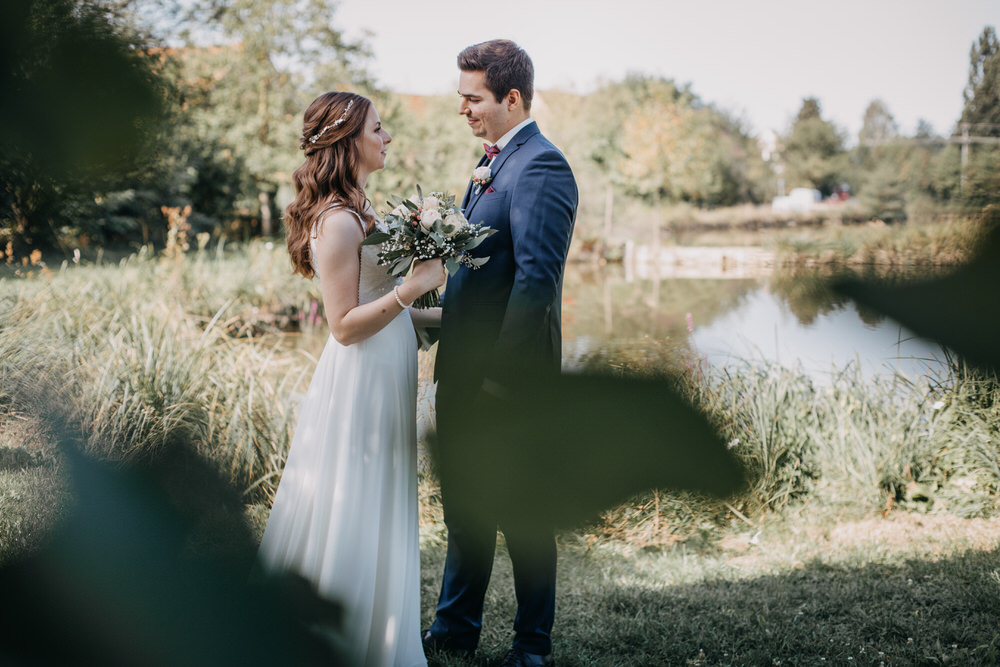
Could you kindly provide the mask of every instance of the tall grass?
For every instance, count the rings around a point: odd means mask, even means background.
[[[720,502],[696,494],[650,491],[606,512],[599,523],[585,527],[590,534],[651,547],[718,534],[717,527],[731,524],[756,526],[762,516],[808,508],[838,517],[889,513],[896,509],[920,512],[947,512],[965,517],[994,515],[1000,506],[1000,384],[996,375],[971,368],[954,359],[937,375],[914,379],[898,374],[866,378],[856,364],[832,371],[828,383],[818,383],[800,370],[763,362],[749,362],[713,369],[693,357],[669,356],[653,343],[644,349],[622,350],[614,365],[617,372],[666,377],[712,420],[746,468],[752,484],[745,494]]]
[[[290,275],[285,252],[259,244],[161,258],[144,251],[112,266],[66,267],[43,278],[0,282],[0,419],[9,423],[35,417],[37,439],[44,439],[44,424],[36,418],[56,409],[72,423],[92,453],[118,462],[153,456],[170,447],[191,446],[226,473],[250,504],[268,504],[276,488],[293,427],[295,397],[315,363],[274,334],[263,336],[315,318],[314,285]],[[750,492],[722,503],[698,496],[653,490],[612,509],[582,531],[592,535],[656,546],[709,533],[730,522],[754,525],[761,516],[811,504],[855,512],[888,512],[897,507],[921,511],[946,510],[969,516],[995,513],[1000,492],[997,379],[954,363],[941,378],[914,380],[898,376],[867,381],[855,366],[840,370],[823,386],[794,369],[754,364],[715,370],[652,344],[645,349],[623,350],[611,363],[615,372],[666,375],[713,420],[751,474]],[[429,531],[439,527],[438,491],[431,471],[422,463],[423,524]],[[430,356],[422,355],[421,378],[430,380]],[[425,380],[420,404],[431,413]]]
[[[163,259],[141,252],[116,266],[66,267],[46,278],[5,283],[0,307],[0,401],[9,414],[45,414],[56,410],[82,432],[87,448],[95,455],[124,462],[137,457],[154,457],[164,448],[189,445],[217,463],[246,494],[249,501],[266,501],[273,493],[290,438],[293,394],[312,364],[284,348],[277,337],[255,337],[256,332],[279,329],[273,314],[282,312],[289,320],[280,323],[283,329],[316,298],[308,281],[292,279],[283,255],[259,243],[236,251],[192,254],[186,258]]]
[[[804,230],[782,236],[775,244],[779,263],[786,267],[798,268],[831,267],[871,267],[894,270],[931,269],[944,266],[952,266],[968,260],[982,241],[984,232],[997,223],[998,212],[988,209],[978,217],[946,219],[926,222],[889,225],[876,221],[857,226],[843,226],[816,231]]]

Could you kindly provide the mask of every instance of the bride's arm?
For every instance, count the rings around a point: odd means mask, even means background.
[[[367,304],[359,305],[358,300],[360,264],[359,249],[363,234],[353,214],[345,211],[334,211],[318,226],[319,234],[316,244],[316,259],[321,277],[320,286],[328,326],[335,339],[343,345],[350,345],[368,338],[382,329],[402,311],[393,291]],[[411,277],[397,288],[400,299],[406,304],[412,303],[419,295],[444,284],[445,273],[440,259],[415,264]]]

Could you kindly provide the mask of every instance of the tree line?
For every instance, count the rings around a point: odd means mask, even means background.
[[[388,167],[370,180],[370,197],[378,210],[389,196],[422,187],[462,193],[480,150],[457,117],[457,96],[405,96],[378,88],[368,70],[371,53],[335,28],[336,0],[10,0],[0,10],[0,79],[4,92],[0,110],[0,248],[9,254],[37,247],[78,248],[165,242],[170,226],[184,225],[184,233],[239,239],[280,233],[280,210],[291,198],[290,174],[302,159],[297,149],[302,110],[317,93],[349,88],[373,98],[394,138]],[[866,215],[892,221],[947,212],[978,210],[1000,199],[1000,152],[990,140],[1000,137],[1000,47],[994,27],[987,26],[972,46],[962,114],[951,136],[939,136],[923,121],[912,136],[904,136],[884,102],[871,101],[855,142],[823,115],[820,100],[806,97],[794,121],[765,146],[739,119],[701,99],[688,84],[636,73],[586,94],[539,90],[532,113],[572,163],[582,190],[580,224],[598,226],[609,194],[660,207],[681,204],[699,209],[763,203],[793,186],[815,188],[826,196],[845,191],[855,194]],[[959,141],[960,128],[977,140]]]

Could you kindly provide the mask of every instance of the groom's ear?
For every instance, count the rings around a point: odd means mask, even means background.
[[[512,111],[517,108],[523,108],[523,99],[521,93],[518,89],[512,89],[506,94],[505,101],[509,111]]]

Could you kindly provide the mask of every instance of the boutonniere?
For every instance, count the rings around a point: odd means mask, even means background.
[[[483,186],[488,185],[493,179],[491,175],[491,169],[487,166],[476,167],[473,173],[472,181],[475,186],[475,193],[478,194]]]

